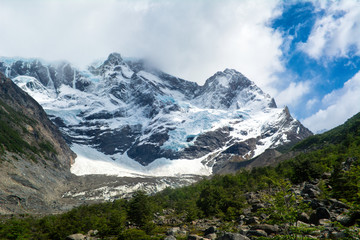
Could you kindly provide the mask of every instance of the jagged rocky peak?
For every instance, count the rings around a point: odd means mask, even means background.
[[[228,69],[228,68],[223,71],[219,71],[207,80],[204,86],[205,88],[216,87],[229,88],[235,86],[236,88],[241,87],[245,88],[249,86],[254,83],[252,82],[242,74],[239,72],[233,69]]]
[[[132,77],[133,73],[133,72],[125,62],[119,53],[111,53],[106,60],[96,66],[92,65],[89,66],[88,69],[89,72],[95,75],[100,76],[108,80],[112,80],[118,78],[116,77],[121,76],[128,79]]]
[[[255,83],[251,81],[241,73],[233,69],[226,69],[223,71],[219,71],[207,80],[197,96],[196,101],[199,105],[205,103],[207,108],[218,109],[263,109],[268,107],[272,108],[276,108],[276,104],[274,99],[270,97],[270,95],[264,93]]]
[[[120,65],[123,61],[123,60],[120,54],[118,53],[111,53],[108,57],[106,61],[103,63],[106,65],[110,64],[113,65]]]

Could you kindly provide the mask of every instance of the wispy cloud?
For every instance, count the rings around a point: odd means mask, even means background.
[[[289,84],[287,88],[282,91],[276,96],[277,102],[279,106],[287,105],[288,106],[292,106],[300,104],[302,102],[300,101],[310,90],[310,83],[309,81],[305,81],[303,82],[297,82],[299,83],[292,82]]]
[[[320,9],[324,11],[324,15],[317,20],[314,26],[307,42],[299,44],[299,49],[305,52],[313,58],[318,60],[322,58],[329,59],[340,57],[348,57],[352,54],[360,55],[360,5],[358,0],[348,0],[346,1],[330,1],[319,6]]]
[[[304,125],[311,129],[313,132],[317,132],[326,129],[328,130],[341,124],[345,122],[346,120],[360,111],[360,70],[356,75],[345,83],[343,88],[333,91],[325,96],[322,100],[322,108],[311,116],[303,120]]]

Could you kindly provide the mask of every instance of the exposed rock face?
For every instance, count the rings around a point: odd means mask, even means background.
[[[13,78],[15,83],[35,98],[45,109],[53,122],[59,127],[67,142],[72,144],[72,149],[86,159],[92,159],[88,152],[101,156],[102,160],[111,161],[115,160],[119,167],[119,172],[126,172],[126,176],[132,175],[136,169],[136,174],[172,175],[177,174],[210,174],[220,168],[229,161],[245,161],[259,155],[267,149],[287,144],[292,144],[310,135],[310,131],[304,127],[296,120],[292,118],[287,108],[278,110],[273,99],[242,74],[232,69],[226,69],[211,76],[203,86],[169,75],[151,67],[144,61],[126,61],[118,53],[111,53],[108,58],[100,64],[91,66],[86,70],[79,71],[67,63],[45,64],[37,60],[0,61],[0,70]],[[191,160],[197,165],[190,171],[177,169],[173,160]],[[108,173],[106,169],[100,170],[94,166],[96,173]],[[95,173],[87,168],[85,172],[77,171],[83,174]],[[166,164],[171,171],[163,170]]]
[[[59,195],[66,185],[65,183],[70,176],[70,166],[76,156],[67,145],[61,134],[54,124],[48,119],[46,114],[42,108],[34,99],[24,92],[9,79],[0,73],[0,128],[2,139],[0,143],[0,213],[29,212],[46,212],[49,208],[56,207],[54,201],[60,197]]]

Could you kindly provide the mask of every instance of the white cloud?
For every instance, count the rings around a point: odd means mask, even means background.
[[[116,51],[126,56],[133,57],[149,57],[156,60],[162,69],[170,73],[202,84],[205,80],[217,71],[227,68],[234,68],[240,71],[267,91],[275,91],[271,88],[278,79],[273,74],[284,69],[280,58],[282,54],[280,47],[282,43],[281,35],[266,25],[270,19],[278,14],[277,0],[268,1],[258,0],[190,1],[174,0],[170,1],[141,0],[137,1],[123,0],[62,1],[58,0],[48,1],[42,0],[24,1],[1,0],[0,3],[0,53],[5,56],[41,57],[45,59],[67,59],[72,62],[83,65],[99,57],[105,57],[111,52]]]
[[[345,0],[341,1],[328,1],[325,3],[318,4],[318,7],[325,12],[324,16],[320,17],[316,22],[309,37],[307,43],[299,44],[299,48],[308,54],[308,55],[317,60],[325,56],[331,59],[338,57],[349,57],[350,51],[353,55],[354,45],[356,49],[355,55],[360,55],[360,4],[358,0]]]
[[[276,100],[279,106],[295,106],[300,103],[300,99],[304,97],[306,94],[310,92],[310,84],[309,80],[304,82],[297,82],[299,83],[292,82],[289,84],[287,88],[282,91],[276,96]]]
[[[313,99],[309,99],[306,103],[306,108],[307,110],[311,110],[318,105],[319,101],[318,99],[314,98]]]
[[[333,91],[327,95],[322,99],[322,105],[325,107],[311,116],[301,121],[303,124],[314,132],[317,132],[326,129],[328,130],[337,126],[343,123],[348,119],[360,111],[360,70],[356,75],[345,83],[343,88]]]

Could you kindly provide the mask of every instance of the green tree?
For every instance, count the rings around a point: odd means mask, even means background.
[[[155,207],[152,201],[152,197],[151,199],[146,193],[142,191],[139,191],[134,194],[132,199],[130,200],[129,205],[128,216],[131,221],[140,226],[143,226],[153,218],[153,214],[155,210]]]

